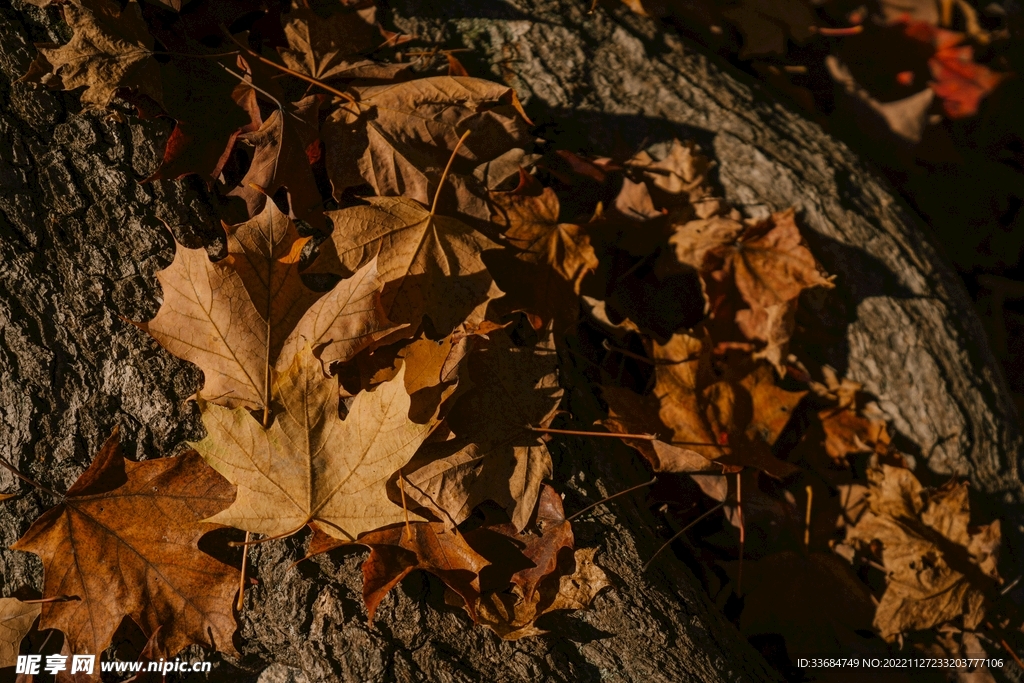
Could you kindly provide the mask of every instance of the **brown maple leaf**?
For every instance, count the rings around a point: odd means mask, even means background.
[[[246,203],[250,216],[260,214],[268,197],[273,196],[280,187],[288,189],[290,217],[308,221],[317,228],[323,225],[322,201],[310,164],[319,153],[317,119],[320,103],[320,97],[310,96],[288,107],[273,111],[257,130],[240,135],[239,140],[253,146],[255,151],[249,168],[239,185],[228,194],[241,197]]]
[[[178,244],[173,264],[157,274],[165,299],[155,319],[139,325],[170,352],[201,367],[206,377],[200,397],[226,405],[266,409],[274,368],[283,369],[304,343],[316,344],[325,363],[348,359],[393,328],[383,315],[378,299],[379,286],[372,261],[324,296],[304,286],[298,274],[299,255],[308,238],[300,238],[293,223],[269,200],[259,215],[239,225],[227,227],[229,257],[213,263],[204,249],[188,249]]]
[[[39,554],[44,568],[44,597],[75,596],[78,600],[44,603],[39,627],[61,629],[72,653],[103,653],[124,617],[131,617],[148,636],[160,628],[160,650],[169,657],[192,643],[233,653],[232,639],[236,626],[233,609],[238,579],[237,571],[198,550],[200,537],[217,527],[203,520],[230,505],[234,495],[231,485],[193,453],[132,463],[122,457],[116,429],[91,464],[69,490],[63,503],[45,512],[11,548]]]
[[[753,467],[780,479],[799,471],[797,467],[771,455],[770,448],[786,425],[794,409],[806,392],[790,392],[776,386],[770,368],[761,364],[739,366],[718,377],[711,366],[709,344],[685,333],[677,333],[665,344],[648,342],[655,369],[655,384],[652,397],[645,398],[628,390],[606,387],[602,390],[612,415],[602,423],[612,431],[623,433],[643,433],[664,434],[664,443],[629,441],[656,468],[664,468],[668,471],[701,472],[714,471],[705,460],[715,461],[717,468]]]
[[[597,548],[576,549],[570,572],[551,574],[530,599],[526,599],[519,585],[513,585],[511,592],[493,592],[483,595],[476,608],[476,620],[489,628],[504,640],[513,640],[547,633],[535,625],[536,620],[545,614],[558,610],[578,610],[587,608],[600,591],[611,585],[606,574],[594,561]],[[446,592],[446,600],[451,604],[456,604]]]
[[[962,617],[965,629],[973,630],[983,619],[990,595],[1000,581],[996,566],[1001,535],[999,519],[971,534],[967,484],[952,482],[938,489],[926,491],[909,470],[883,465],[869,470],[869,509],[847,533],[847,542],[867,553],[876,541],[882,544],[881,558],[887,573],[887,586],[875,613],[874,624],[885,639],[892,640],[900,633],[929,628]]]
[[[484,500],[494,500],[505,508],[517,529],[524,529],[534,510],[543,479],[551,475],[551,457],[541,436],[529,428],[547,426],[554,416],[562,394],[556,373],[557,357],[549,329],[538,346],[516,346],[505,331],[495,331],[490,342],[469,356],[469,375],[475,386],[457,401],[446,421],[456,436],[452,440],[426,445],[403,471],[408,485],[406,494],[450,524],[460,524]]]
[[[286,65],[293,70],[320,80],[327,80],[339,77],[352,77],[353,63],[365,61],[357,56],[378,46],[379,36],[374,26],[373,11],[354,11],[340,8],[325,19],[310,8],[299,6],[294,8],[282,18],[284,34],[288,43],[288,48],[278,48]]]
[[[215,468],[237,487],[236,503],[210,520],[270,537],[292,534],[313,520],[327,533],[339,539],[354,540],[362,533],[405,520],[408,513],[387,498],[386,481],[406,463],[434,427],[436,423],[417,424],[408,419],[410,400],[404,386],[404,367],[394,379],[355,397],[343,422],[339,416],[339,396],[336,381],[325,377],[308,344],[294,359],[292,365],[275,380],[272,399],[277,408],[271,422],[262,424],[243,408],[232,410],[204,402],[200,405],[208,436],[193,446]]]
[[[579,225],[559,222],[560,208],[558,199],[553,189],[544,187],[532,176],[521,170],[519,187],[513,192],[492,192],[490,198],[493,209],[492,220],[503,228],[503,234],[518,251],[517,257],[525,262],[545,265],[555,274],[571,284],[574,292],[578,294],[581,280],[589,272],[597,269],[598,261],[585,228]],[[538,295],[547,291],[547,279],[535,283]]]
[[[770,220],[749,228],[736,241],[707,251],[702,265],[713,317],[727,324],[735,324],[746,338],[766,344],[753,357],[768,359],[780,374],[784,374],[783,364],[789,339],[795,326],[795,312],[798,298],[803,290],[813,287],[833,288],[832,283],[805,244],[796,225],[794,209],[773,214]]]
[[[462,173],[461,167],[466,163],[476,166],[497,158],[512,148],[527,146],[532,140],[527,131],[528,121],[512,89],[486,80],[462,77],[438,76],[389,85],[351,88],[356,101],[340,107],[328,118],[323,131],[327,155],[327,170],[337,198],[350,186],[369,183],[380,196],[404,196],[425,204],[431,201],[443,168],[465,130],[475,131],[458,150],[455,172]]]
[[[347,275],[377,257],[379,275],[385,283],[382,299],[385,313],[393,322],[409,325],[408,334],[413,334],[425,316],[429,318],[437,335],[444,337],[469,318],[472,312],[486,302],[501,295],[481,257],[482,253],[500,246],[458,219],[437,215],[406,197],[374,197],[367,206],[357,206],[327,213],[335,227],[331,239],[323,245],[317,263],[310,271],[338,272]]]
[[[15,598],[0,598],[0,667],[10,667],[15,665],[23,638],[29,633],[40,614],[41,604],[27,604]]]
[[[63,89],[70,90],[85,87],[81,97],[83,104],[104,107],[109,103],[119,88],[132,88],[162,104],[163,90],[160,68],[153,56],[154,42],[143,19],[140,3],[130,0],[123,9],[111,0],[82,0],[61,6],[64,18],[73,31],[72,40],[60,47],[39,47],[46,64],[35,63],[26,78],[39,83],[45,75],[52,74]]]
[[[383,597],[403,578],[415,569],[422,569],[438,577],[464,600],[466,608],[473,617],[480,594],[479,572],[490,563],[468,544],[462,534],[439,523],[414,523],[407,526],[397,526],[370,532],[361,536],[357,542],[370,547],[371,553],[362,565],[364,601],[367,607],[369,621],[373,621],[376,610]]]

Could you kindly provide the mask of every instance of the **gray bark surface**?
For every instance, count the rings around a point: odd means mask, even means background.
[[[588,16],[582,0],[452,0],[420,2],[393,2],[394,23],[423,38],[474,48],[475,66],[516,87],[549,138],[596,152],[643,139],[695,138],[717,161],[726,198],[752,212],[798,206],[816,254],[838,279],[834,296],[817,303],[817,316],[844,331],[837,343],[819,348],[820,357],[867,386],[934,472],[965,472],[979,489],[1019,502],[1022,489],[1016,472],[1021,442],[1015,415],[965,292],[913,218],[844,146],[683,46],[653,23],[618,11]],[[75,95],[52,93],[15,83],[34,56],[33,42],[67,40],[56,16],[19,1],[0,8],[0,455],[56,491],[69,487],[116,424],[128,457],[139,459],[172,455],[203,435],[196,407],[185,400],[200,386],[201,374],[121,319],[148,320],[160,306],[156,272],[171,263],[174,236],[188,246],[213,243],[219,229],[213,205],[199,180],[138,183],[157,165],[168,125],[81,111]],[[288,568],[304,554],[304,537],[264,544],[250,553],[257,585],[248,590],[240,621],[240,661],[221,661],[209,680],[253,681],[271,662],[301,670],[306,681],[739,681],[773,680],[776,675],[709,601],[684,563],[665,552],[645,574],[639,570],[667,535],[639,494],[604,505],[575,524],[578,547],[600,546],[597,560],[615,583],[588,611],[548,618],[549,636],[505,643],[444,604],[440,584],[417,572],[384,600],[374,625],[367,625],[361,599],[360,550],[340,551]],[[625,449],[564,440],[555,445],[556,480],[569,512],[647,479],[649,475]],[[41,587],[42,569],[35,556],[6,549],[54,499],[32,490],[0,507],[0,588],[6,596],[24,585]],[[301,675],[277,665],[260,680],[285,681]],[[0,469],[0,492],[25,486]]]

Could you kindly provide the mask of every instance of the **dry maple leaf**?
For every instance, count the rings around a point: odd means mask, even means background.
[[[240,135],[238,139],[255,147],[253,158],[248,170],[238,186],[228,194],[241,197],[246,203],[250,215],[257,215],[264,207],[264,202],[282,186],[288,189],[290,216],[307,221],[318,228],[323,225],[322,201],[311,167],[315,154],[319,154],[317,117],[319,112],[320,97],[310,96],[292,105],[273,111],[257,130]]]
[[[585,274],[598,268],[598,261],[584,226],[559,221],[559,201],[553,190],[544,186],[524,171],[520,171],[520,186],[513,193],[493,192],[490,196],[493,207],[492,221],[502,226],[504,235],[514,247],[521,250],[517,257],[526,262],[546,265],[556,274],[573,285],[574,292],[578,294],[581,281]],[[547,281],[535,283],[539,294],[548,291]]]
[[[686,217],[708,218],[722,211],[723,201],[714,198],[714,191],[707,179],[712,163],[692,141],[673,140],[661,159],[656,159],[646,151],[642,151],[626,162],[627,168],[638,171],[656,197],[658,206],[664,205],[675,206],[680,204],[686,208]]]
[[[210,521],[270,536],[288,535],[314,520],[329,536],[353,541],[359,534],[407,519],[403,509],[388,499],[385,482],[405,464],[434,427],[434,423],[418,424],[408,420],[410,400],[404,386],[404,369],[393,379],[355,397],[343,422],[339,416],[339,398],[336,380],[324,377],[320,364],[308,345],[275,381],[272,400],[276,407],[271,423],[265,427],[243,408],[232,410],[203,402],[201,409],[208,436],[194,446],[204,458],[238,488],[235,503]]]
[[[972,46],[962,44],[966,37],[964,34],[939,28],[926,22],[911,22],[904,19],[904,31],[907,36],[919,41],[932,44],[937,51],[927,60],[933,80],[928,86],[943,100],[944,113],[951,118],[963,118],[976,115],[982,99],[1012,74],[996,72],[974,62],[974,51]]]
[[[116,429],[88,468],[70,488],[63,503],[45,512],[11,548],[39,554],[44,568],[44,597],[77,596],[78,600],[44,603],[39,627],[61,629],[72,653],[103,653],[125,615],[131,617],[147,636],[160,629],[160,650],[169,657],[192,643],[233,653],[232,637],[236,627],[232,604],[238,587],[238,571],[201,552],[197,545],[203,534],[216,528],[203,519],[224,509],[233,499],[232,486],[193,453],[138,462],[127,461],[122,457]]]
[[[27,604],[15,598],[0,598],[0,667],[15,666],[21,642],[31,629],[41,610],[41,604]]]
[[[63,5],[62,9],[65,20],[74,32],[71,41],[58,48],[40,47],[40,51],[65,90],[86,87],[81,97],[83,104],[102,107],[108,104],[119,88],[134,88],[160,104],[164,98],[159,65],[152,57],[154,42],[143,19],[140,4],[134,0],[130,0],[123,9],[116,3],[106,0],[82,0]],[[50,69],[39,69],[37,64],[30,73],[30,80],[36,80]]]
[[[415,569],[422,569],[438,577],[464,600],[468,611],[472,617],[480,595],[479,572],[490,563],[468,544],[462,534],[439,523],[414,523],[370,532],[360,537],[358,543],[368,546],[372,551],[363,564],[363,596],[368,612],[368,620],[372,622],[377,608],[384,596],[403,578]]]
[[[534,624],[541,615],[558,610],[578,610],[587,608],[599,592],[611,584],[603,570],[593,561],[597,548],[577,549],[574,557],[575,571],[558,576],[557,584],[552,580],[554,573],[529,600],[525,598],[519,585],[513,585],[511,592],[492,592],[481,597],[476,612],[476,621],[488,627],[504,640],[513,640],[547,633]],[[446,593],[446,601],[455,604]]]
[[[869,509],[847,533],[847,542],[867,552],[876,541],[882,543],[882,560],[887,573],[887,586],[875,614],[874,625],[886,640],[893,640],[899,633],[929,628],[962,617],[965,629],[972,630],[983,620],[989,593],[999,582],[996,564],[1001,535],[999,519],[971,534],[968,529],[970,519],[967,484],[952,482],[936,490],[925,490],[909,470],[883,465],[869,470]]]
[[[804,242],[796,225],[794,209],[773,214],[770,220],[747,229],[737,241],[706,251],[702,265],[713,317],[728,323],[735,323],[746,338],[764,342],[766,346],[754,354],[754,358],[764,358],[770,361],[781,375],[788,342],[795,325],[795,311],[798,298],[804,289],[815,287],[833,288],[831,280],[825,277],[820,266]]]
[[[318,264],[313,269],[351,273],[377,256],[379,277],[385,282],[382,298],[385,314],[396,323],[409,325],[412,334],[425,316],[429,318],[437,335],[447,335],[467,319],[478,306],[501,295],[481,257],[482,252],[500,247],[481,233],[453,218],[436,215],[406,197],[374,197],[368,206],[357,206],[327,213],[335,226],[331,239],[322,246]]]
[[[506,86],[476,78],[437,76],[390,85],[352,88],[357,101],[341,106],[329,117],[324,129],[327,157],[327,171],[337,198],[348,187],[367,182],[380,197],[400,195],[425,203],[429,202],[442,169],[466,130],[475,132],[458,150],[458,158],[478,165],[497,158],[512,148],[527,146],[533,140],[527,131],[528,121],[513,90]]]
[[[799,468],[772,456],[769,449],[784,428],[794,409],[806,392],[790,392],[776,386],[770,368],[761,364],[734,369],[719,379],[713,372],[707,343],[685,333],[677,333],[665,344],[648,342],[655,367],[655,384],[652,397],[645,398],[628,390],[604,387],[602,391],[612,414],[602,423],[612,431],[623,433],[668,433],[667,443],[630,441],[630,445],[640,451],[657,470],[690,472],[729,471],[736,467],[753,467],[780,479],[797,472]],[[711,468],[705,460],[714,461],[718,469]]]
[[[280,48],[279,51],[286,65],[293,70],[320,80],[327,80],[340,76],[348,76],[353,64],[349,58],[376,47],[379,39],[371,17],[364,12],[340,9],[326,18],[317,15],[312,8],[297,6],[283,16],[283,29],[289,48]]]
[[[551,457],[541,436],[528,428],[547,426],[554,416],[562,394],[556,373],[557,361],[552,335],[549,329],[537,346],[516,347],[505,331],[495,331],[490,343],[469,356],[469,375],[475,386],[460,398],[446,420],[457,438],[424,447],[403,471],[409,486],[407,494],[451,524],[458,524],[468,518],[474,507],[485,500],[494,500],[506,509],[516,529],[523,530],[534,510],[543,479],[551,475]]]
[[[157,275],[164,292],[164,302],[153,321],[137,324],[173,354],[198,365],[206,377],[200,397],[226,405],[267,409],[273,367],[285,367],[304,342],[326,347],[320,351],[326,362],[346,360],[384,335],[391,327],[377,301],[379,286],[372,261],[325,296],[311,291],[302,283],[298,271],[299,256],[308,238],[300,238],[292,221],[269,200],[260,214],[245,223],[227,227],[229,257],[213,263],[204,249],[188,249],[178,244],[173,263]]]

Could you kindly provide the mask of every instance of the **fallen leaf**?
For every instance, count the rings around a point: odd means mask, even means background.
[[[378,606],[385,595],[402,579],[414,570],[421,569],[438,577],[464,600],[466,609],[473,617],[480,594],[479,572],[490,563],[468,544],[462,534],[439,523],[412,523],[407,527],[403,525],[374,531],[361,535],[357,542],[372,549],[369,556],[362,564],[364,601],[368,611],[368,620],[372,622]]]
[[[469,375],[475,387],[459,399],[446,419],[456,439],[426,446],[403,471],[410,486],[406,492],[421,505],[433,511],[450,524],[460,524],[483,500],[493,500],[506,509],[516,529],[523,530],[534,510],[543,479],[552,475],[551,457],[541,436],[528,427],[546,427],[554,417],[562,394],[556,373],[557,361],[552,334],[549,329],[537,346],[516,346],[504,331],[496,331],[488,344],[469,356]]]
[[[374,24],[363,12],[339,9],[326,18],[319,16],[312,8],[297,6],[283,16],[283,30],[289,46],[278,50],[287,66],[295,71],[320,80],[325,80],[348,75],[354,62],[363,61],[356,55],[376,48],[378,41]]]
[[[298,272],[299,256],[308,239],[299,237],[294,224],[271,200],[259,215],[241,224],[226,227],[229,257],[213,263],[204,249],[188,249],[178,244],[172,265],[157,274],[165,297],[157,316],[147,323],[136,323],[170,352],[201,367],[206,378],[199,397],[231,407],[267,409],[272,369],[286,367],[304,342],[327,346],[320,353],[326,363],[345,360],[386,334],[393,326],[384,316],[375,293],[380,286],[372,261],[324,296],[304,286]]]
[[[327,171],[337,198],[350,186],[367,182],[380,197],[400,195],[427,204],[431,201],[442,171],[463,133],[467,130],[474,131],[458,149],[455,172],[460,173],[470,169],[460,169],[460,159],[470,162],[473,167],[496,158],[513,148],[526,146],[533,141],[527,130],[528,120],[511,88],[480,79],[437,75],[391,85],[351,88],[357,102],[339,107],[328,119],[323,132],[327,153]]]
[[[246,202],[250,215],[255,216],[263,210],[265,201],[283,186],[288,190],[290,217],[305,220],[315,227],[321,227],[323,223],[322,201],[311,167],[310,151],[318,152],[318,115],[320,99],[311,95],[293,105],[273,111],[258,130],[240,135],[239,140],[253,146],[255,151],[249,168],[239,185],[228,194],[240,197]]]
[[[395,378],[370,391],[356,395],[343,422],[339,417],[339,398],[336,381],[324,377],[320,365],[308,345],[274,382],[272,397],[276,410],[269,425],[262,425],[243,407],[232,410],[204,402],[200,406],[208,437],[193,445],[202,456],[238,488],[235,503],[209,520],[271,537],[292,534],[314,520],[327,534],[352,541],[362,533],[405,520],[407,514],[387,497],[386,481],[407,462],[435,425],[408,421],[410,400],[404,386],[404,368]]]
[[[0,667],[10,667],[15,665],[20,649],[21,640],[27,635],[36,619],[40,614],[41,604],[27,604],[15,598],[0,598]]]
[[[466,320],[474,309],[483,303],[501,295],[481,257],[482,252],[500,247],[481,233],[453,218],[435,215],[410,199],[403,197],[372,197],[368,206],[357,206],[327,213],[335,227],[331,240],[322,245],[316,268],[349,274],[377,256],[379,275],[385,283],[382,302],[387,317],[396,323],[410,325],[410,333],[416,331],[425,315],[429,318],[437,335],[445,336]]]
[[[597,548],[575,550],[575,569],[573,573],[560,576],[557,586],[550,586],[547,590],[537,591],[529,600],[524,597],[519,586],[513,586],[511,593],[490,593],[482,597],[477,608],[477,621],[488,627],[504,640],[517,640],[524,637],[543,635],[544,631],[535,626],[535,621],[544,614],[558,610],[578,610],[587,608],[599,592],[611,584],[603,570],[593,561]]]
[[[130,0],[123,8],[109,0],[82,0],[62,6],[63,17],[74,33],[68,44],[55,48],[40,47],[40,51],[52,66],[64,89],[69,90],[85,87],[81,97],[83,104],[104,107],[110,102],[119,88],[132,88],[150,97],[157,103],[163,103],[163,90],[160,68],[153,56],[154,42],[143,19],[140,3]]]
[[[503,228],[503,235],[519,252],[517,257],[525,262],[546,265],[554,273],[573,285],[574,292],[578,294],[581,280],[587,273],[598,268],[598,261],[585,228],[579,225],[559,222],[560,208],[558,198],[551,188],[541,186],[537,180],[522,170],[520,185],[515,191],[506,193],[493,192],[490,196],[494,212],[491,219]],[[547,279],[534,283],[539,298],[549,290]]]
[[[727,324],[735,323],[747,339],[763,341],[767,345],[754,355],[769,360],[780,374],[784,374],[783,361],[790,336],[795,325],[795,305],[802,291],[812,287],[833,288],[831,280],[825,277],[820,266],[804,242],[796,225],[794,209],[772,214],[771,219],[748,229],[737,241],[708,251],[705,256],[704,270],[707,274],[704,278],[711,304],[711,315]]]
[[[946,30],[924,22],[905,22],[904,32],[910,37],[933,45],[937,50],[927,61],[933,80],[929,85],[936,95],[943,100],[943,107],[947,116],[954,119],[973,116],[977,114],[982,99],[992,91],[1011,74],[996,72],[975,62],[973,46],[962,44],[966,35]]]
[[[962,617],[965,629],[972,630],[983,620],[988,600],[987,595],[999,582],[996,563],[1000,534],[999,519],[971,534],[968,529],[970,516],[966,483],[950,483],[938,489],[926,491],[909,470],[883,465],[869,470],[869,509],[848,532],[846,542],[867,553],[876,541],[882,544],[881,559],[887,573],[887,586],[875,613],[874,625],[885,639],[891,641],[900,633],[925,629]]]
[[[131,617],[147,636],[160,628],[160,649],[167,657],[194,643],[233,654],[232,638],[236,628],[233,605],[238,586],[238,571],[201,552],[197,545],[202,535],[216,527],[203,519],[226,508],[233,499],[232,486],[193,453],[138,462],[123,459],[116,430],[103,446],[93,462],[68,491],[65,501],[43,514],[11,548],[39,554],[44,568],[44,597],[75,596],[78,600],[43,603],[39,628],[62,630],[72,653],[103,653],[125,615]]]

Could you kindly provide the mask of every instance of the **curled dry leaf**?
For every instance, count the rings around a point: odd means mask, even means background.
[[[875,613],[874,624],[884,638],[892,641],[899,633],[930,628],[962,617],[965,629],[972,630],[983,620],[990,593],[1000,580],[996,568],[998,547],[1001,538],[999,521],[980,527],[974,534],[969,531],[970,516],[966,483],[952,482],[938,489],[926,491],[909,470],[883,465],[869,470],[869,509],[847,533],[847,542],[864,552],[870,552],[873,543],[882,543],[881,559],[887,573],[887,587]]]
[[[673,206],[682,205],[689,208],[688,217],[708,218],[722,211],[722,202],[712,197],[714,193],[708,178],[711,162],[692,141],[673,140],[667,150],[662,149],[662,158],[656,160],[648,151],[641,151],[626,163],[627,168],[638,171],[644,180],[651,185],[657,195],[655,204]]]
[[[374,197],[368,206],[358,206],[327,213],[335,227],[332,239],[324,244],[315,269],[349,274],[377,256],[379,276],[386,283],[382,296],[384,310],[389,319],[397,323],[410,325],[410,334],[418,327],[424,316],[429,318],[436,333],[441,336],[447,335],[467,319],[476,308],[501,294],[481,257],[481,253],[499,246],[481,233],[453,218],[435,215],[406,197]]]
[[[505,508],[517,529],[523,530],[534,510],[543,479],[550,476],[552,469],[551,457],[541,435],[528,428],[547,426],[554,416],[562,394],[556,372],[557,360],[550,328],[537,346],[516,347],[505,331],[494,331],[490,342],[469,356],[469,376],[475,386],[459,399],[446,420],[457,438],[423,447],[404,471],[408,483],[407,494],[450,524],[462,523],[483,500],[493,500]]]
[[[104,107],[110,102],[119,88],[134,88],[160,104],[164,98],[159,65],[153,57],[154,42],[143,19],[140,4],[132,0],[122,8],[110,0],[82,0],[62,5],[64,19],[74,32],[71,40],[65,45],[56,48],[40,47],[40,53],[46,61],[45,65],[38,62],[29,73],[28,79],[38,82],[44,74],[53,73],[66,91],[83,87],[82,104]]]
[[[463,599],[468,612],[473,616],[480,594],[479,573],[489,562],[468,544],[462,534],[439,523],[414,523],[407,526],[399,526],[376,530],[362,535],[357,542],[370,547],[371,553],[362,565],[364,601],[368,611],[368,620],[372,622],[377,608],[384,597],[400,580],[416,569],[424,570],[436,576]]]
[[[93,462],[69,490],[64,502],[43,514],[11,548],[38,554],[44,566],[44,597],[73,596],[78,600],[42,604],[40,627],[60,629],[73,653],[103,653],[125,615],[132,618],[147,636],[159,630],[160,651],[169,657],[192,643],[233,653],[232,638],[236,628],[233,605],[238,583],[238,571],[201,552],[197,545],[203,534],[216,528],[203,520],[232,504],[232,486],[193,453],[138,462],[127,461],[122,457],[116,431],[103,446]],[[99,670],[91,680],[99,680]]]
[[[238,139],[255,147],[251,165],[237,188],[228,194],[240,197],[245,201],[250,215],[257,215],[263,210],[265,201],[283,186],[288,190],[290,217],[305,220],[318,228],[323,225],[322,200],[310,165],[319,153],[318,130],[319,96],[310,96],[284,108],[273,111],[258,130],[240,135]]]
[[[327,169],[336,197],[352,186],[368,182],[379,196],[404,196],[425,204],[430,202],[443,168],[463,133],[468,130],[474,131],[459,149],[455,172],[461,172],[459,160],[465,160],[473,167],[501,156],[510,149],[529,145],[532,140],[527,128],[529,122],[512,88],[477,78],[438,76],[389,85],[351,88],[356,102],[343,105],[330,115],[324,129],[327,157]]]
[[[410,400],[404,386],[404,369],[393,379],[355,397],[343,422],[339,417],[339,396],[336,381],[325,377],[308,344],[274,383],[272,401],[276,407],[272,422],[265,427],[243,408],[232,410],[204,402],[201,409],[208,436],[194,446],[202,456],[238,488],[235,504],[209,520],[255,533],[273,536],[292,534],[314,520],[326,533],[340,539],[354,540],[359,534],[406,519],[404,509],[387,498],[386,483],[393,473],[406,463],[436,424],[417,424],[408,419]]]
[[[157,274],[165,297],[155,319],[138,325],[174,355],[199,365],[206,378],[199,397],[225,405],[267,409],[273,368],[286,366],[303,343],[328,345],[321,351],[326,362],[345,360],[386,334],[393,326],[386,320],[377,298],[380,285],[372,261],[323,297],[304,286],[298,272],[299,256],[308,238],[300,238],[292,221],[279,210],[273,201],[267,201],[262,213],[247,222],[227,228],[229,257],[213,263],[204,249],[188,249],[178,244],[173,264]]]
[[[477,608],[477,623],[481,623],[488,627],[504,640],[514,640],[546,633],[535,625],[536,620],[543,615],[558,610],[578,610],[587,608],[600,591],[611,584],[605,573],[594,561],[597,548],[577,549],[574,557],[575,571],[559,576],[557,584],[550,579],[527,600],[518,585],[514,585],[510,593],[490,593],[482,597]]]
[[[40,614],[41,604],[27,604],[15,598],[0,598],[0,667],[15,666],[21,642],[31,629],[33,624]]]

